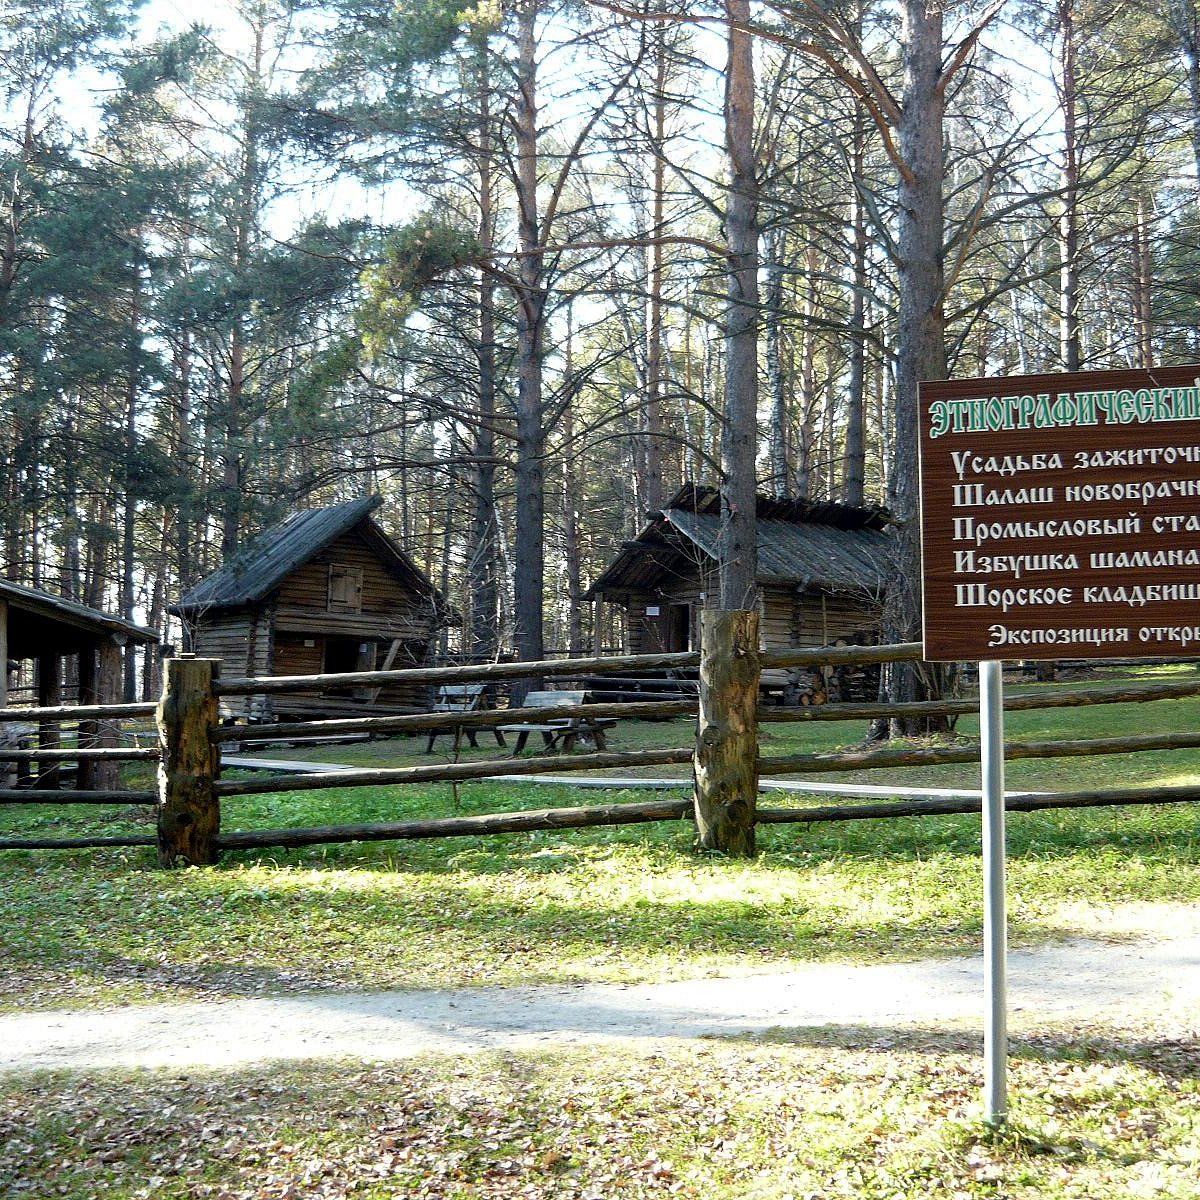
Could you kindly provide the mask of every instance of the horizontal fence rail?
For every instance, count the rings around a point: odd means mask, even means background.
[[[784,669],[802,667],[879,664],[922,660],[922,647],[920,643],[898,643],[893,645],[871,646],[835,646],[815,648],[764,651],[759,656],[760,669]]]
[[[12,789],[0,789],[0,804],[10,805],[69,804],[126,805],[157,805],[158,793],[151,791],[121,790],[68,790],[35,787]]]
[[[221,834],[216,839],[220,849],[240,849],[274,846],[294,847],[324,843],[384,840],[410,840],[430,838],[469,836],[634,824],[686,818],[692,816],[692,804],[689,800],[657,800],[640,803],[545,809],[510,813],[467,816],[363,825]]]
[[[69,838],[0,838],[0,849],[157,847],[160,864],[215,862],[219,852],[328,843],[451,837],[634,824],[697,817],[698,797],[294,829],[219,832],[220,803],[227,798],[332,789],[466,782],[697,763],[718,729],[710,705],[722,647],[704,652],[682,652],[295,676],[219,679],[216,663],[185,657],[170,661],[160,703],[0,709],[0,736],[10,724],[54,729],[98,721],[109,738],[115,722],[156,715],[156,746],[46,744],[42,749],[0,744],[0,770],[36,764],[49,781],[63,763],[104,764],[160,762],[158,791],[102,787],[0,786],[0,806],[52,804],[154,806],[158,816],[157,833]],[[459,735],[523,724],[537,727],[581,716],[602,720],[699,717],[695,743],[672,748],[476,759],[472,761],[219,778],[222,748],[242,743],[453,731],[457,759]],[[639,674],[700,670],[699,694],[648,700],[603,700],[585,705],[374,715],[230,725],[220,723],[218,698],[407,685],[438,685]],[[868,721],[960,716],[977,713],[977,700],[962,698],[897,704],[857,702],[788,706],[755,703],[761,672],[919,661],[920,643],[886,646],[844,646],[753,653],[752,691],[747,720],[754,724],[819,721]],[[903,743],[831,752],[769,756],[755,749],[745,775],[755,788],[762,777],[978,763],[980,746],[972,740],[931,745]],[[978,794],[959,793],[854,803],[753,806],[752,822],[762,825],[976,813],[982,807]],[[1016,711],[1185,699],[1200,695],[1200,676],[1194,681],[1049,689],[1007,695],[1004,708]],[[1009,760],[1119,754],[1200,748],[1200,733],[1167,733],[1070,741],[1012,741],[1005,749]],[[1085,792],[1011,793],[1005,799],[1009,811],[1198,802],[1200,788],[1146,787]],[[627,775],[607,786],[636,789],[640,780]],[[589,785],[605,785],[604,776],[590,776]]]
[[[25,722],[43,720],[59,720],[70,723],[76,720],[103,719],[115,720],[151,716],[155,714],[156,704],[149,702],[103,705],[72,705],[48,707],[38,707],[0,708],[0,724],[10,722]]]
[[[243,678],[221,680],[216,685],[217,695],[245,695],[315,689],[334,690],[343,688],[395,684],[449,684],[521,679],[538,677],[555,678],[586,674],[597,675],[639,669],[694,669],[700,666],[699,652],[675,652],[649,655],[600,657],[583,659],[547,660],[519,663],[498,663],[452,667],[430,667],[320,675]]]
[[[73,805],[154,809],[160,800],[157,791],[105,785],[119,782],[118,768],[123,764],[158,762],[161,758],[160,746],[117,745],[121,723],[154,716],[158,704],[151,702],[28,706],[0,708],[0,783],[6,783],[18,771],[22,787],[0,786],[0,808]],[[159,838],[153,833],[128,833],[115,835],[0,837],[0,850],[78,849],[155,847]],[[42,743],[36,746],[7,744],[4,737],[12,738],[14,726],[20,735],[36,736]],[[62,734],[73,730],[72,744],[63,744]],[[35,765],[35,773],[29,778],[29,765]],[[73,781],[74,786],[63,786],[63,781]]]
[[[821,772],[920,766],[933,766],[979,762],[980,744],[974,741],[943,746],[877,749],[759,758],[759,774],[786,774],[800,771]],[[1009,760],[1103,755],[1194,748],[1200,747],[1200,733],[1189,734],[1139,735],[1134,737],[1028,743],[1013,742],[1005,744],[1005,757]]]
[[[80,760],[97,761],[157,761],[160,756],[158,749],[151,747],[51,747],[35,749],[13,749],[0,747],[0,762],[14,762]]]
[[[794,807],[758,807],[757,819],[764,824],[786,824],[940,815],[965,815],[982,812],[981,797],[967,798],[959,797],[883,802],[867,804]],[[1143,787],[1130,789],[1110,789],[1091,792],[1005,793],[1005,810],[1011,812],[1028,812],[1053,809],[1129,806],[1170,803],[1200,803],[1200,787]]]
[[[851,703],[837,702],[799,707],[759,706],[758,717],[759,722],[827,721],[866,720],[913,717],[970,715],[978,712],[978,699],[961,699],[915,702],[873,703]],[[1087,706],[1118,703],[1138,703],[1185,698],[1200,695],[1200,677],[1195,682],[1099,687],[1049,693],[1006,693],[1003,706],[1005,711],[1024,711]]]
[[[520,708],[412,714],[378,717],[358,717],[283,723],[265,723],[252,726],[225,726],[212,731],[211,740],[218,743],[390,733],[419,732],[452,726],[476,729],[499,725],[579,716],[578,706],[552,706],[533,709]],[[589,703],[586,708],[588,717],[607,717],[654,718],[692,715],[697,711],[697,700],[676,701]]]
[[[115,835],[113,836],[96,836],[73,838],[18,838],[0,837],[0,850],[59,850],[74,849],[155,847],[158,841],[154,835]]]
[[[343,771],[273,776],[263,778],[217,782],[214,791],[219,796],[258,794],[285,791],[433,782],[451,782],[509,776],[579,771],[691,762],[694,751],[690,746],[685,748],[628,752],[592,752],[584,758],[549,756],[395,768],[366,768]]]

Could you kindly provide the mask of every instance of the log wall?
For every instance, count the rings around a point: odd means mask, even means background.
[[[223,674],[233,677],[311,675],[346,670],[375,670],[389,658],[396,670],[427,663],[438,622],[432,599],[415,591],[408,582],[391,572],[362,534],[352,529],[286,578],[271,599],[256,607],[202,613],[195,625],[191,643],[197,656],[221,660]],[[313,687],[282,700],[258,693],[222,705],[225,718],[269,720],[282,713],[319,713],[322,691]],[[340,713],[359,705],[388,709],[417,709],[429,700],[426,686],[403,683],[336,693],[331,702]]]
[[[862,643],[877,641],[882,622],[882,605],[870,597],[797,590],[794,585],[767,585],[760,588],[758,603],[760,622],[760,647],[763,651],[809,647],[816,648],[843,642]],[[645,654],[698,648],[699,617],[708,596],[716,596],[716,579],[697,578],[690,581],[678,580],[671,589],[658,593],[630,593],[626,604],[629,654]],[[679,644],[673,609],[681,604],[689,607],[690,644]],[[657,615],[646,612],[657,606]]]

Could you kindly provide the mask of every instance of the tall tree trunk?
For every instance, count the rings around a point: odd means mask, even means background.
[[[887,593],[885,619],[887,637],[899,643],[921,639],[921,558],[917,461],[919,381],[946,378],[943,234],[943,95],[939,85],[942,71],[942,8],[922,0],[903,0],[903,98],[897,134],[902,162],[898,190],[898,336],[894,407],[893,460],[888,501],[897,523],[897,560]],[[885,673],[891,700],[908,700],[941,692],[941,668],[928,664],[896,664]],[[914,732],[912,728],[893,723],[893,733]]]
[[[574,373],[574,333],[570,307],[568,307],[564,371],[564,386],[569,392],[563,409],[562,502],[563,553],[567,599],[567,646],[569,658],[583,654],[581,545],[579,511],[580,503],[580,482],[578,477],[576,448],[574,444],[574,404],[576,392]]]
[[[757,564],[756,491],[758,295],[758,205],[754,139],[754,72],[749,0],[726,0],[725,11],[729,29],[724,118],[729,177],[725,221],[729,255],[727,302],[725,318],[725,397],[721,449],[721,523],[718,541],[718,565],[722,609],[741,610],[755,607]]]
[[[177,509],[175,536],[176,540],[176,567],[180,592],[186,591],[199,576],[196,548],[193,544],[193,494],[190,479],[186,482],[182,478],[194,465],[191,427],[191,380],[193,364],[191,334],[185,329],[175,350],[174,357],[179,390],[174,413],[174,442],[175,458],[181,478],[180,497]]]
[[[1075,41],[1074,0],[1058,0],[1058,18],[1061,47],[1061,106],[1064,130],[1064,147],[1062,177],[1063,211],[1060,220],[1060,357],[1064,371],[1079,372],[1082,360],[1079,311],[1079,199],[1080,177],[1077,118],[1076,48]]]
[[[649,266],[646,341],[646,375],[647,387],[644,412],[644,464],[643,497],[646,509],[659,512],[663,503],[662,409],[664,344],[663,320],[664,251],[661,239],[665,232],[665,152],[667,62],[666,25],[658,24],[652,31],[656,55],[653,112],[655,151],[652,157],[652,236],[655,240],[649,249]]]
[[[253,48],[247,88],[242,97],[242,143],[237,186],[237,206],[235,216],[233,276],[240,285],[249,269],[262,204],[261,157],[263,83],[266,63],[266,11],[260,6],[251,16]],[[237,301],[230,334],[229,369],[225,401],[222,489],[222,555],[227,561],[237,548],[242,515],[243,457],[245,449],[242,442],[245,426],[247,334],[245,314]]]
[[[852,210],[851,307],[849,337],[849,368],[843,472],[843,498],[847,504],[863,505],[865,496],[866,313],[868,247],[865,206],[863,200],[866,131],[867,123],[861,104],[856,102],[854,107],[851,181]],[[861,8],[856,25],[856,34],[861,37]]]
[[[141,383],[141,266],[135,250],[130,298],[129,337],[124,436],[125,444],[125,492],[122,516],[122,563],[119,614],[126,621],[134,620],[136,559],[136,527],[137,505],[132,486],[133,460],[137,450],[137,420]],[[122,658],[122,694],[126,703],[137,700],[138,674],[138,646],[131,642],[124,646]],[[135,247],[140,244],[140,233],[135,232],[132,239]]]
[[[467,583],[469,607],[469,653],[474,657],[487,662],[498,654],[498,554],[495,485],[495,421],[497,388],[495,286],[489,273],[480,274],[478,297],[478,421],[475,431],[471,526],[467,566]],[[479,242],[482,247],[491,248],[494,240],[493,181],[493,123],[486,40],[480,39],[477,79],[480,94],[478,173],[479,195]]]
[[[768,438],[768,455],[771,493],[783,499],[791,494],[792,467],[789,446],[788,375],[785,367],[784,294],[786,232],[776,223],[765,234],[765,272],[764,309],[766,365],[771,415]]]
[[[1136,367],[1148,369],[1154,365],[1152,295],[1153,288],[1152,259],[1146,197],[1140,189],[1136,201],[1135,217],[1132,246],[1133,266],[1132,274],[1136,339]]]
[[[803,321],[798,387],[799,406],[798,434],[795,461],[795,495],[807,499],[814,491],[814,463],[819,407],[816,383],[816,352],[817,346],[816,323],[818,304],[816,276],[818,264],[818,254],[815,246],[810,243],[805,250],[804,300],[802,313]]]
[[[524,0],[518,12],[517,100],[514,117],[517,164],[516,177],[517,227],[519,251],[517,309],[517,379],[514,571],[514,643],[518,660],[531,661],[543,659],[545,454],[545,429],[543,407],[543,338],[547,297],[540,241],[538,194],[536,20],[539,8],[538,0]],[[518,700],[524,693],[515,688]]]

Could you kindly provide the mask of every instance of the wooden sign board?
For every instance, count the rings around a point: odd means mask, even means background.
[[[1200,366],[944,381],[919,385],[925,657],[935,661],[1139,657],[1200,657]]]

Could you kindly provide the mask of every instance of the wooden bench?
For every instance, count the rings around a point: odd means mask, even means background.
[[[440,685],[437,690],[431,711],[437,713],[466,713],[482,711],[486,694],[484,684]],[[503,746],[507,744],[500,728],[493,726],[455,725],[436,727],[428,731],[427,743],[425,753],[431,753],[436,739],[439,735],[465,735],[471,748],[478,748],[476,737],[480,729],[489,729],[495,735],[498,745]]]
[[[614,717],[591,717],[582,712],[578,717],[551,718],[543,722],[534,721],[500,725],[499,730],[518,734],[512,755],[519,754],[524,748],[530,733],[541,733],[547,750],[558,749],[565,752],[573,748],[578,740],[591,741],[597,752],[606,749],[606,730],[618,723]],[[586,694],[584,690],[570,691],[546,691],[528,692],[521,707],[527,709],[583,706]]]

